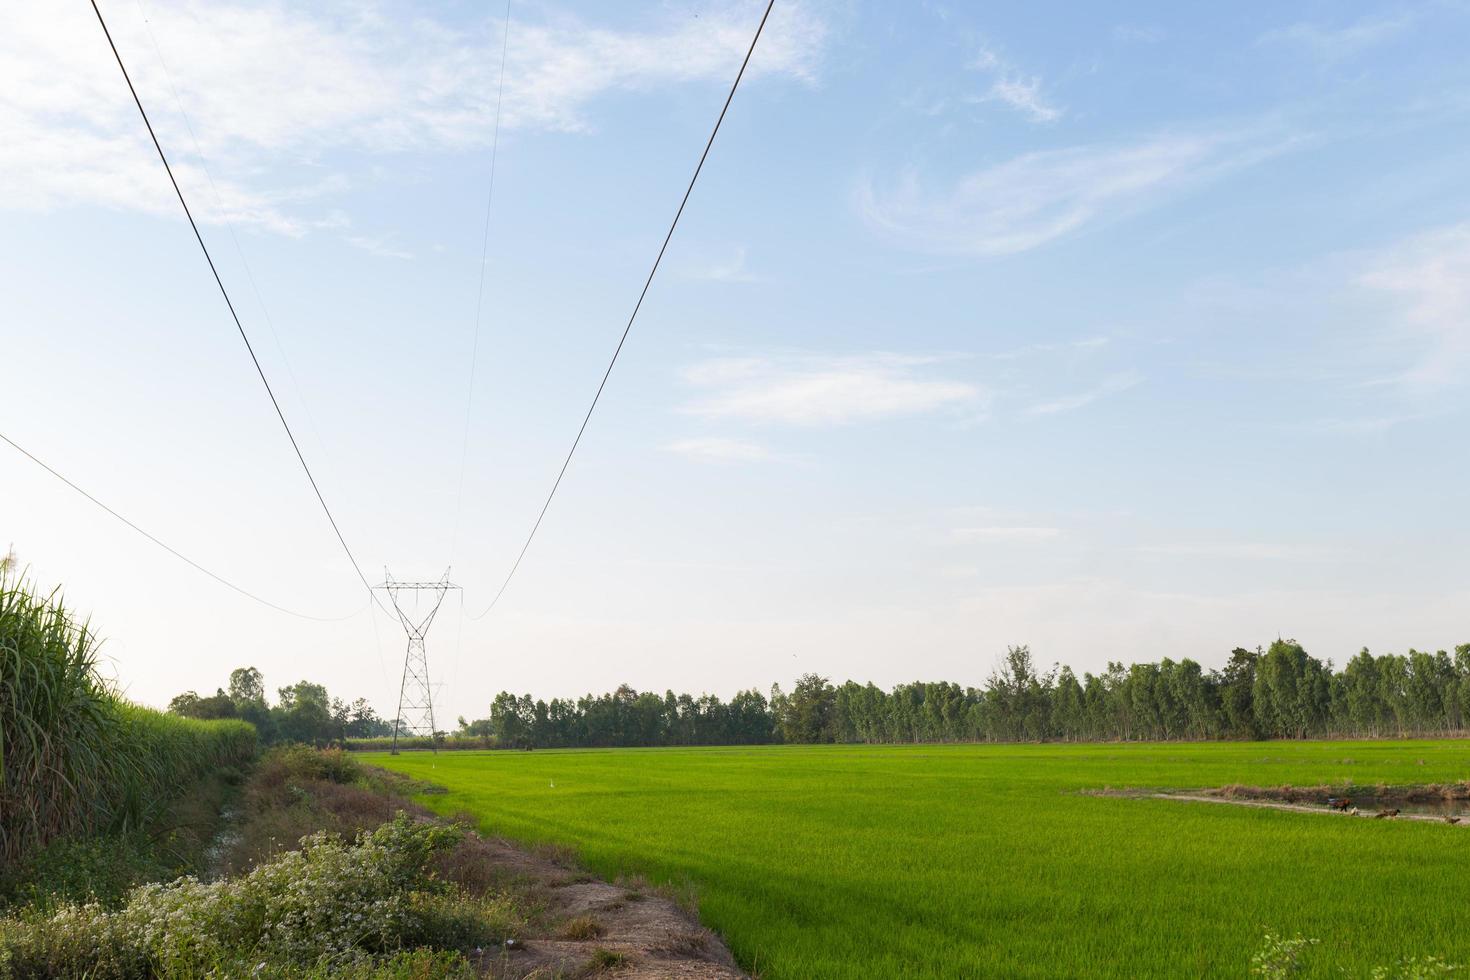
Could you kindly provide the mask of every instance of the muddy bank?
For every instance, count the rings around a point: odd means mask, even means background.
[[[1095,791],[1092,795],[1116,796],[1244,806],[1357,818],[1438,822],[1449,826],[1470,827],[1470,783],[1447,784],[1373,785],[1336,785],[1259,787],[1236,784],[1219,787],[1169,791],[1124,789]]]

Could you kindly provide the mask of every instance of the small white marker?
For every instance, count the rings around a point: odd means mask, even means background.
[[[550,788],[555,788],[554,780],[550,780]]]

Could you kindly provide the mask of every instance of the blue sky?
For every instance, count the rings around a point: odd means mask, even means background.
[[[1107,661],[1189,656],[1217,666],[1233,647],[1294,635],[1322,658],[1467,641],[1464,423],[1470,348],[1470,9],[1463,4],[896,4],[781,1],[581,450],[517,579],[490,617],[465,622],[454,599],[429,638],[445,716],[481,714],[496,689],[570,695],[617,685],[731,692],[812,671],[886,684],[922,677],[980,684],[1007,643],[1030,643],[1040,659],[1098,671]],[[762,8],[753,2],[513,3],[463,496],[458,490],[504,8],[498,4],[226,4],[112,0],[103,7],[272,381],[354,549],[369,572],[431,578],[452,562],[468,613],[482,610],[516,555],[610,355]],[[276,602],[345,622],[307,623],[248,603],[138,538],[8,449],[0,455],[0,531],[43,582],[62,584],[105,634],[117,677],[134,697],[157,704],[251,662],[276,686],[305,677],[392,706],[402,633],[373,617],[306,485],[168,187],[89,9],[14,5],[0,15],[0,307],[6,386],[0,430],[190,556]]]

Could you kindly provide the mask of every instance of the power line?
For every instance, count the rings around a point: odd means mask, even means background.
[[[307,620],[322,622],[339,622],[356,617],[362,610],[340,617],[320,617],[302,613],[280,606],[249,591],[214,572],[180,552],[112,508],[66,477],[4,434],[0,432],[0,439],[6,443],[76,492],[153,543],[212,579],[245,597],[279,612]]]
[[[728,110],[745,72],[776,0],[769,0],[743,61],[721,110],[639,296],[585,416],[548,495],[526,540],[504,581],[486,609],[472,618],[478,620],[488,614],[500,600],[523,560],[565,475],[645,299]]]
[[[96,1],[90,1],[127,85],[195,236],[257,373],[313,490],[341,546],[365,588],[371,593],[372,588],[341,532],[308,465],[236,311],[174,174]]]
[[[332,462],[328,449],[298,380],[252,270],[211,170],[156,35],[142,0],[135,0],[139,13],[194,149],[201,169],[208,181],[220,212],[220,218],[228,231],[244,273],[300,405],[306,416],[309,427],[328,463],[329,475]],[[189,12],[196,24],[203,27],[192,7]]]
[[[498,142],[502,113],[504,83],[512,0],[506,0],[495,114],[482,240],[482,251],[480,263],[468,388],[456,498],[456,508],[450,543],[450,560],[452,565],[458,543],[462,515],[463,493],[467,461],[481,322],[488,256],[488,248],[498,152]],[[463,634],[463,592],[461,590],[452,672],[453,680],[456,686]]]
[[[452,563],[457,544],[461,517],[463,491],[471,421],[488,254],[488,248],[498,152],[498,140],[502,115],[503,93],[510,21],[511,0],[506,0],[502,44],[488,180],[488,186],[482,235],[482,246],[477,293],[467,399],[454,522],[451,538],[450,559]]]

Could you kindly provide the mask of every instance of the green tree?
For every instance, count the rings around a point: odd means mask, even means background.
[[[812,672],[799,677],[786,704],[784,716],[781,721],[783,738],[788,742],[799,743],[827,742],[832,740],[831,724],[836,693],[828,680]]]

